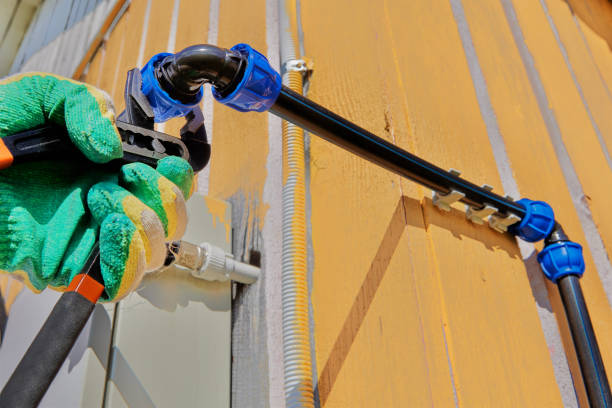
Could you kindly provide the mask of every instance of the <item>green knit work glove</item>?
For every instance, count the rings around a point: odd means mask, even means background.
[[[126,164],[118,172],[91,165],[85,160],[65,161],[43,161],[19,164],[0,171],[0,270],[20,276],[31,289],[38,292],[48,286],[58,290],[65,290],[74,276],[80,272],[99,234],[101,270],[106,289],[100,300],[116,302],[138,286],[145,272],[158,269],[165,261],[165,241],[181,238],[186,226],[185,198],[189,196],[194,173],[186,161],[177,157],[166,157],[159,162],[156,170],[141,163]],[[72,141],[92,162],[103,163],[122,156],[121,140],[114,124],[113,107],[107,95],[94,87],[46,73],[29,73],[0,80],[0,138],[42,125],[48,120],[65,126]]]

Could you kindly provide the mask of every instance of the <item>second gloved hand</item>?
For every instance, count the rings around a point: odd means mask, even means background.
[[[145,271],[156,270],[162,266],[166,257],[165,241],[180,238],[185,230],[187,219],[184,197],[188,195],[192,179],[191,166],[181,158],[167,157],[158,162],[157,171],[144,164],[136,163],[126,165],[121,168],[117,182],[102,182],[93,186],[88,193],[87,202],[95,221],[100,227],[100,261],[107,299],[120,299],[138,286]]]

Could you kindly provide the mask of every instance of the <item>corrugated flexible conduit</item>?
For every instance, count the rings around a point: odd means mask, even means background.
[[[309,327],[309,306],[307,272],[306,203],[304,130],[286,121],[282,121],[283,159],[282,222],[282,322],[283,344],[284,386],[286,408],[314,407],[311,355]],[[297,59],[295,32],[292,28],[292,22],[296,21],[295,0],[279,0],[280,52],[282,67],[282,82],[295,92],[302,93],[303,81],[302,73],[287,67],[294,66],[290,63]]]

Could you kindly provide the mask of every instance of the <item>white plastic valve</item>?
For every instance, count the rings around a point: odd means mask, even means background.
[[[254,283],[258,279],[260,272],[260,268],[244,263],[235,260],[232,254],[227,253],[220,248],[205,242],[198,245],[192,244],[188,242],[181,241],[175,254],[174,266],[189,270],[194,277],[211,281],[223,281],[232,280],[243,283],[248,284]]]

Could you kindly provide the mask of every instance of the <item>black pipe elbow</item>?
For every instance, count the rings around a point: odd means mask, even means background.
[[[201,44],[188,47],[177,53],[166,57],[155,67],[155,75],[161,87],[173,98],[185,104],[191,104],[197,99],[197,95],[202,85],[210,83],[220,95],[228,95],[238,83],[244,71],[246,64],[244,57],[238,52],[206,44]]]

